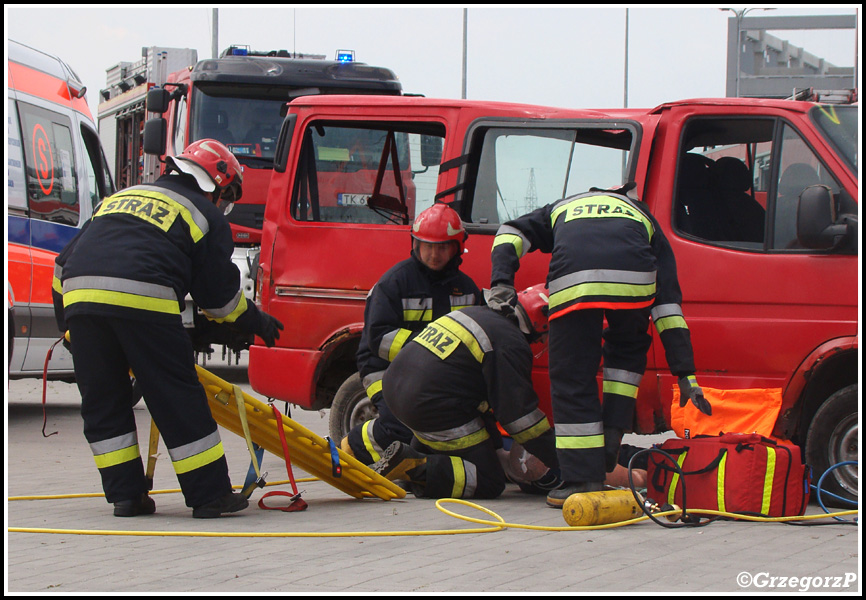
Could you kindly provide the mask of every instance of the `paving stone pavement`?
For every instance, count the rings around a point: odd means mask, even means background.
[[[82,432],[77,388],[73,384],[49,382],[47,432],[59,432],[45,439],[42,434],[41,380],[15,380],[8,384],[6,424],[6,594],[179,592],[198,593],[295,592],[307,594],[488,593],[492,594],[629,592],[720,593],[860,593],[860,528],[841,524],[807,527],[780,524],[719,521],[700,528],[669,530],[648,521],[614,529],[587,531],[545,531],[510,528],[497,531],[429,535],[439,530],[492,529],[489,525],[467,522],[444,513],[430,500],[408,498],[386,502],[376,499],[357,500],[318,480],[298,483],[310,508],[294,513],[262,510],[252,504],[243,512],[213,520],[195,520],[179,493],[154,493],[158,512],[150,516],[119,520],[102,497],[8,500],[13,497],[101,493],[99,478]],[[477,502],[509,523],[564,528],[562,512],[546,506],[543,498],[528,496],[509,486],[502,498]],[[221,429],[233,483],[242,483],[250,461],[244,439]],[[171,491],[178,486],[162,444],[153,487]],[[292,417],[321,436],[327,434],[327,414],[294,409]],[[287,479],[283,461],[266,453],[264,467],[271,481]],[[146,443],[150,418],[142,402],[135,410],[141,443]],[[479,520],[493,518],[466,505],[446,504],[447,509]],[[8,532],[9,527],[71,530],[67,533]],[[632,435],[629,443],[647,446],[659,439]],[[155,535],[116,535],[124,531],[159,532]],[[199,533],[202,537],[170,535],[179,532]],[[241,387],[256,396],[245,382],[240,371]],[[810,506],[809,514],[822,514],[820,507]],[[290,485],[265,488],[290,490]]]

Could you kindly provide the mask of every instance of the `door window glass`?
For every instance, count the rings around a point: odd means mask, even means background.
[[[840,187],[800,135],[788,124],[772,118],[697,118],[686,124],[678,164],[673,208],[675,227],[680,233],[717,245],[752,250],[790,250],[801,248],[796,239],[796,222],[798,197],[807,186],[820,183],[829,186],[835,195],[840,193]]]
[[[444,128],[438,125],[420,124],[390,124],[356,127],[349,123],[321,123],[312,124],[305,132],[292,200],[291,214],[296,220],[353,223],[408,223],[421,211],[432,205],[436,191]]]
[[[779,173],[774,223],[773,249],[788,249],[803,248],[797,240],[796,225],[798,198],[805,188],[812,185],[820,184],[828,186],[837,198],[840,192],[840,187],[800,135],[790,125],[784,124],[782,128]]]
[[[632,135],[628,130],[613,129],[609,130],[564,128],[556,129],[491,127],[484,132],[482,146],[476,165],[476,177],[471,183],[471,222],[479,224],[500,224],[565,197],[586,192],[593,187],[604,189],[619,186],[626,181],[625,171]]]

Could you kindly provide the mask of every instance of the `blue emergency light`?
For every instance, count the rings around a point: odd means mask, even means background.
[[[338,50],[336,54],[336,60],[342,63],[347,63],[354,62],[355,56],[354,50]]]

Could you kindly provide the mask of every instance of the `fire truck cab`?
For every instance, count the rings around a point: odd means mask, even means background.
[[[331,408],[331,435],[337,439],[372,413],[356,374],[355,355],[362,326],[365,297],[380,275],[410,253],[409,222],[434,201],[449,202],[461,215],[470,234],[462,268],[482,287],[489,285],[491,244],[501,223],[568,195],[635,182],[635,195],[650,207],[674,249],[701,385],[722,389],[779,388],[784,392],[773,435],[799,442],[817,473],[857,455],[858,415],[858,107],[782,100],[706,99],[671,102],[652,109],[579,110],[489,102],[411,98],[317,96],[292,101],[275,148],[275,166],[266,208],[258,277],[258,302],[286,326],[275,348],[251,347],[249,377],[256,392],[312,410]],[[668,370],[656,332],[640,389],[633,431],[646,434],[669,430],[675,380]],[[516,282],[518,289],[546,280],[549,255],[530,253],[522,259]],[[547,354],[538,347],[534,375],[542,407],[549,410]],[[833,471],[836,490],[847,495],[857,495],[857,467]]]
[[[55,322],[51,293],[55,257],[90,217],[94,208],[104,197],[113,193],[113,186],[94,122],[84,96],[86,89],[72,69],[60,59],[9,39],[8,44],[8,118],[7,253],[8,366],[10,377],[42,376],[47,350],[61,335]],[[59,346],[47,368],[51,377],[73,377],[71,354]]]

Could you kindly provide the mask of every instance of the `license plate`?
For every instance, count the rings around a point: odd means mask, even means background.
[[[342,193],[338,195],[337,204],[340,206],[367,206],[367,201],[371,195],[367,194],[352,194]]]

